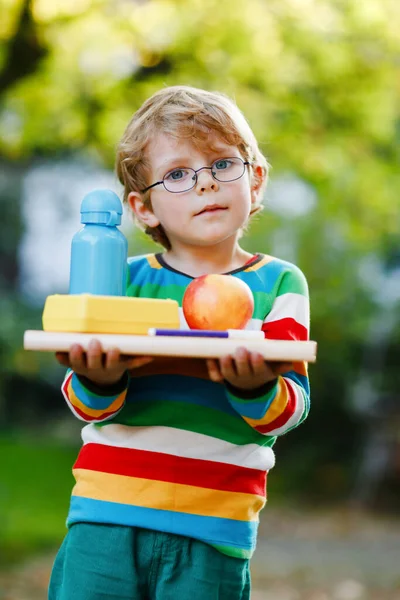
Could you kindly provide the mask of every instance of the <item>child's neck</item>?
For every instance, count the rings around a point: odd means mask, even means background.
[[[164,253],[165,260],[169,266],[179,271],[194,277],[212,273],[226,273],[242,267],[250,259],[252,255],[241,248],[237,244],[229,250],[225,246],[224,248],[208,247],[196,247],[181,249],[174,248]]]

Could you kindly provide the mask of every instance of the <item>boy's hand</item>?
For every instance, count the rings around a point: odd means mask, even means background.
[[[101,386],[107,386],[112,385],[120,381],[126,370],[133,369],[152,361],[153,357],[128,357],[120,354],[119,350],[116,348],[103,352],[100,342],[94,339],[88,345],[87,353],[78,343],[71,346],[69,353],[57,352],[55,357],[61,365],[71,368],[76,374],[81,375],[87,378],[95,384]]]
[[[248,390],[257,388],[277,378],[280,374],[290,370],[294,367],[291,362],[266,362],[261,354],[256,352],[250,352],[245,348],[238,348],[234,354],[223,357],[218,361],[214,359],[207,360],[207,365],[210,379],[215,382],[221,382],[225,380],[235,387]]]

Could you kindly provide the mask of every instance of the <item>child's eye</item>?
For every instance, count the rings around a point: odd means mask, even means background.
[[[213,164],[214,168],[218,170],[222,170],[227,169],[232,166],[232,161],[228,159],[220,159]]]
[[[164,178],[165,180],[172,181],[179,181],[185,178],[189,175],[188,171],[184,169],[175,169],[167,174]]]

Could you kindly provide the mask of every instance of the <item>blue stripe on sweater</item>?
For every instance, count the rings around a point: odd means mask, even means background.
[[[232,546],[250,551],[255,545],[258,526],[258,522],[252,521],[251,522],[204,516],[129,505],[92,499],[72,495],[67,525],[79,522],[91,522],[142,527],[154,530],[177,534],[202,540],[207,543],[225,546]]]
[[[137,378],[132,378],[130,386],[127,396],[127,402],[136,402],[160,400],[181,402],[188,405],[193,404],[211,408],[237,417],[237,412],[231,407],[226,396],[225,389],[222,384],[216,383],[203,379],[180,375],[153,375]]]

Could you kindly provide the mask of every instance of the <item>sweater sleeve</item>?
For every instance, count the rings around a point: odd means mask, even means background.
[[[78,375],[69,369],[67,372],[61,389],[64,397],[69,407],[75,416],[79,419],[86,422],[100,422],[110,420],[122,409],[124,405],[128,387],[129,377],[127,373],[123,377],[120,382],[112,386],[102,387],[101,388],[95,385],[87,379]]]
[[[309,411],[310,403],[310,396],[307,366],[306,362],[295,362],[292,370],[285,373],[272,382],[256,390],[240,390],[227,385],[226,392],[231,405],[243,418],[249,425],[262,434],[269,436],[276,436],[286,433],[300,424],[306,417]],[[284,271],[277,284],[272,308],[263,321],[262,328],[267,339],[305,341],[309,340],[309,299],[307,282],[301,271],[296,266],[292,265]]]

